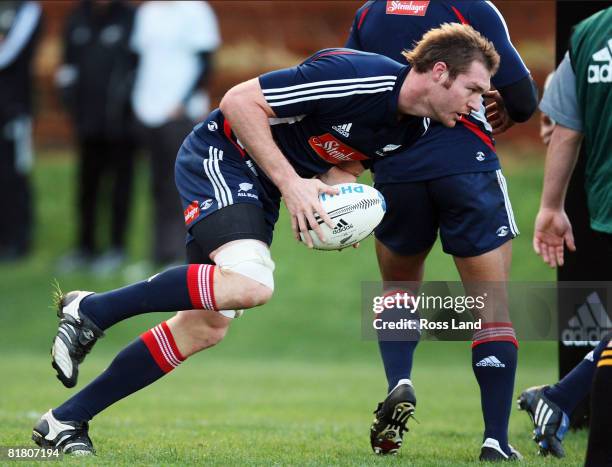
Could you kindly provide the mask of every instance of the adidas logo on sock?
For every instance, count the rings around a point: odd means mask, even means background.
[[[489,356],[484,358],[475,365],[475,366],[480,367],[486,367],[505,368],[505,364],[502,363],[497,357],[493,356]]]
[[[348,123],[340,125],[332,126],[332,129],[336,131],[345,137],[349,137],[350,133],[350,130],[352,126],[352,123]]]

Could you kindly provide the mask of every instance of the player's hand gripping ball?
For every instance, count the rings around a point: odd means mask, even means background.
[[[342,183],[344,184],[333,185],[339,189],[339,195],[320,194],[319,198],[323,207],[335,224],[332,230],[316,215],[315,216],[325,237],[326,243],[322,242],[313,230],[309,230],[315,249],[324,250],[340,250],[359,242],[371,234],[376,226],[381,222],[386,210],[386,204],[384,198],[380,192],[371,186],[357,183]],[[300,234],[303,242],[303,235]]]

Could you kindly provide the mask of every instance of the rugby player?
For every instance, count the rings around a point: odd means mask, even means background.
[[[489,90],[491,77],[499,66],[499,57],[492,44],[469,26],[449,24],[429,32],[407,58],[412,67],[375,54],[345,49],[327,49],[316,53],[296,67],[270,72],[235,86],[224,97],[218,109],[188,135],[178,153],[175,172],[176,183],[183,203],[188,231],[187,252],[188,265],[170,269],[139,283],[105,293],[74,291],[61,297],[58,304],[59,328],[52,349],[52,363],[61,382],[69,388],[77,384],[78,366],[104,332],[117,322],[138,314],[159,311],[178,311],[175,316],[143,334],[121,352],[98,378],[58,407],[45,413],[34,428],[33,439],[38,445],[60,447],[64,452],[93,453],[93,446],[88,434],[88,421],[114,402],[156,381],[182,363],[188,357],[221,341],[237,311],[266,303],[274,293],[273,263],[269,250],[282,196],[289,212],[295,237],[301,232],[310,248],[309,225],[322,237],[316,217],[331,225],[319,202],[319,193],[337,193],[336,189],[314,177],[322,175],[328,184],[345,178],[355,181],[355,175],[335,166],[379,157],[389,144],[399,149],[413,144],[428,128],[431,117],[452,128],[463,115],[479,108],[481,94]]]
[[[410,281],[408,293],[416,294],[423,278],[425,262],[439,231],[444,251],[452,256],[468,295],[478,295],[478,284],[494,282],[500,285],[489,292],[488,306],[476,317],[483,319],[484,329],[473,334],[472,355],[473,370],[480,387],[482,411],[485,425],[480,460],[501,460],[520,456],[508,445],[508,424],[512,402],[518,345],[508,311],[504,282],[508,280],[511,261],[511,241],[519,232],[514,218],[506,184],[496,152],[493,135],[500,133],[516,122],[526,121],[537,108],[537,90],[528,70],[511,42],[503,17],[489,1],[427,1],[368,1],[357,11],[346,47],[382,54],[398,61],[427,30],[448,22],[469,24],[494,44],[501,57],[500,69],[491,81],[496,89],[484,94],[492,101],[487,107],[481,106],[461,118],[455,128],[433,122],[427,133],[409,148],[402,148],[396,157],[376,159],[373,165],[375,187],[385,195],[388,213],[375,231],[378,260],[383,282]],[[400,449],[407,420],[415,411],[416,399],[411,377],[413,357],[419,339],[408,336],[402,341],[388,334],[379,333],[379,347],[388,382],[388,396],[376,409],[370,434],[372,449],[379,454],[395,453]]]
[[[604,58],[610,56],[610,40],[612,36],[612,6],[578,23],[571,37],[570,47],[554,74],[540,104],[540,109],[555,122],[548,147],[540,208],[535,221],[533,244],[534,250],[549,266],[555,267],[564,265],[564,246],[571,252],[576,250],[571,223],[565,211],[565,198],[571,176],[583,143],[586,157],[585,183],[591,228],[612,246],[612,148],[611,90],[610,65]],[[594,408],[591,426],[596,434],[590,438],[587,465],[612,465],[608,443],[611,405],[599,386],[610,382],[609,368],[611,353],[607,346],[612,334],[608,333],[600,342],[575,368],[554,385],[529,388],[519,396],[519,406],[529,414],[534,424],[534,439],[543,455],[564,456],[564,451],[561,443],[569,425],[568,417],[589,392],[596,371],[602,376],[595,383],[592,404]],[[607,464],[602,461],[608,455]]]

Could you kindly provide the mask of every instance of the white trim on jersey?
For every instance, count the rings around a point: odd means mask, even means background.
[[[23,4],[17,12],[13,24],[9,30],[7,36],[4,41],[0,46],[0,69],[7,67],[12,63],[27,44],[34,32],[40,20],[42,10],[39,4],[35,2],[28,1]]]
[[[486,110],[484,104],[484,100],[481,96],[481,102],[480,109],[477,111],[471,111],[470,114],[473,118],[477,120],[483,124],[486,131],[490,133],[492,133],[492,127],[488,121],[485,114]]]
[[[362,78],[339,79],[335,80],[327,80],[301,84],[278,88],[261,89],[264,94],[284,92],[308,88],[313,87],[330,85],[334,86],[339,84],[362,83],[376,81],[385,81],[387,80],[396,81],[397,76],[391,75],[385,75],[381,76],[377,76]]]
[[[275,100],[285,99],[304,95],[327,92],[330,91],[339,91],[353,89],[370,89],[382,86],[394,86],[396,80],[381,81],[383,82],[353,84],[341,86],[333,86],[303,90],[282,94],[266,96],[266,100],[269,102]]]
[[[520,233],[516,224],[513,212],[508,193],[507,188],[505,177],[503,175],[501,170],[497,168],[496,172],[498,183],[502,192],[504,199],[504,203],[508,219],[509,225],[511,231],[514,236],[518,235]]]
[[[307,101],[323,99],[328,99],[358,94],[372,94],[389,91],[393,91],[393,87],[386,87],[382,88],[369,90],[355,90],[347,92],[334,94],[326,94],[311,96],[283,101],[279,102],[267,102],[271,107],[275,107],[292,104],[294,103]]]
[[[526,68],[527,68],[522,59],[511,40],[508,28],[504,18],[501,13],[493,3],[489,0],[487,0],[485,3],[489,5],[497,15],[503,25],[504,29],[506,33],[507,39],[509,43],[512,47],[519,58],[525,67]]]
[[[220,170],[219,161],[223,159],[223,151],[211,146],[209,148],[209,158],[203,160],[203,167],[206,175],[212,184],[215,195],[215,197],[219,209],[226,206],[233,204],[233,196]]]

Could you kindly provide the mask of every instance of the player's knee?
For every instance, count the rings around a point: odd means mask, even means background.
[[[224,338],[228,330],[230,321],[216,313],[204,312],[201,310],[187,310],[179,312],[176,316],[177,324],[188,337],[190,348],[190,354],[200,351],[213,346],[221,342]]]
[[[209,327],[203,330],[198,337],[197,344],[200,350],[212,347],[216,345],[222,341],[227,333],[228,327]]]
[[[255,240],[239,240],[220,250],[214,257],[215,262],[223,272],[234,274],[238,282],[237,287],[241,308],[251,308],[264,304],[271,299],[274,289],[274,282],[273,273],[275,266],[271,258],[268,247],[263,243]]]
[[[247,309],[262,305],[268,302],[271,298],[273,294],[273,289],[253,280],[245,280],[245,287],[244,287],[241,299],[243,308]]]

